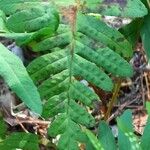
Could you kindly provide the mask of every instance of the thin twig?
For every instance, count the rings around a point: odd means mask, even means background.
[[[16,118],[17,122],[21,127],[24,131],[24,132],[29,133],[28,131],[24,126],[19,120],[17,116]]]
[[[143,71],[140,76],[141,86],[141,91],[142,89],[141,93],[142,91],[142,95],[143,107],[145,104],[145,94],[143,82]]]
[[[20,123],[34,124],[38,124],[45,125],[46,126],[50,124],[50,121],[45,121],[37,119],[37,120],[29,118],[31,119],[28,120],[24,119],[22,120],[21,118]]]
[[[107,118],[107,122],[109,122],[119,115],[123,110],[124,108],[130,105],[136,101],[137,101],[137,98],[131,101],[126,102],[120,106],[121,107],[117,109],[117,111],[110,116],[108,120]],[[143,109],[143,107],[140,108]]]

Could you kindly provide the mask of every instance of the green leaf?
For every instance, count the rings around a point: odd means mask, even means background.
[[[120,129],[124,132],[133,132],[132,117],[132,112],[130,110],[126,110],[121,117],[117,118],[117,124]]]
[[[82,132],[80,127],[73,121],[66,115],[68,114],[61,114],[60,116],[59,114],[48,130],[48,134],[53,137],[59,134],[62,134],[58,144],[58,148],[62,150],[76,150],[78,149],[78,145],[77,141],[78,141],[82,142],[86,140],[86,137],[84,133]]]
[[[110,128],[109,127],[104,121],[100,121],[99,127],[98,130],[98,137],[99,141],[102,145],[104,149],[109,150],[116,150],[117,148],[115,140]]]
[[[27,44],[36,39],[36,37],[34,36],[36,33],[37,32],[27,33],[12,33],[8,32],[6,33],[0,33],[0,37],[3,37],[15,40],[17,45],[20,46]]]
[[[71,119],[75,121],[76,123],[81,124],[85,126],[91,128],[89,127],[94,127],[95,125],[95,120],[92,115],[88,113],[84,107],[82,107],[78,104],[72,100],[70,103],[70,115]]]
[[[149,115],[150,115],[150,102],[147,101],[146,104],[146,109]]]
[[[117,123],[119,130],[119,146],[121,150],[124,149],[124,146],[125,148],[128,143],[128,148],[129,150],[132,149],[130,150],[136,149],[141,150],[141,148],[139,142],[137,138],[134,134],[133,132],[132,117],[132,112],[130,110],[126,110],[121,117],[117,118]]]
[[[100,98],[94,93],[93,92],[93,91],[83,84],[77,81],[75,82],[73,83],[75,84],[72,84],[69,91],[72,99],[78,100],[78,99],[84,104],[90,107],[91,106],[93,101],[97,100]]]
[[[64,133],[67,126],[66,127],[68,119],[66,115],[67,114],[60,114],[62,115],[58,115],[56,119],[54,120],[52,124],[49,128],[48,130],[48,134],[53,137],[58,136],[56,135],[60,134]]]
[[[9,86],[17,95],[27,106],[35,112],[39,114],[41,114],[42,110],[42,106],[39,93],[38,93],[37,89],[30,78],[26,70],[21,61],[18,57],[13,54],[6,48],[1,44],[0,45],[0,75],[2,76]]]
[[[49,99],[48,100],[44,105],[43,108],[42,116],[45,118],[53,117],[57,115],[59,113],[64,113],[65,111],[65,106],[64,102],[67,98],[66,93],[61,93],[60,95],[56,95]]]
[[[114,0],[94,0],[96,1],[90,0],[85,0],[85,11],[87,8],[87,12],[98,13],[105,15],[112,16],[114,16],[129,17],[133,18],[145,16],[147,14],[147,10],[143,3],[139,0],[122,0],[118,1]]]
[[[131,144],[128,137],[124,134],[124,132],[119,129],[118,132],[118,144],[119,150],[132,150],[131,145]]]
[[[97,41],[102,43],[103,44],[107,46],[118,53],[122,56],[127,57],[125,58],[131,57],[133,52],[130,44],[124,37],[121,33],[114,29],[109,27],[103,22],[97,19],[92,16],[84,16],[80,14],[78,16],[78,31],[80,31],[82,33],[87,35],[88,37],[92,38]]]
[[[134,150],[132,149],[142,150],[138,140],[136,136],[135,137],[134,133],[130,132],[127,133],[126,131],[126,133],[120,130],[119,131],[119,137],[118,135],[119,141],[119,149],[122,150],[127,150],[125,149]]]
[[[96,137],[90,130],[86,129],[84,129],[86,134],[88,137],[91,143],[95,149],[96,150],[104,150],[104,148]]]
[[[88,81],[96,85],[100,88],[102,88],[102,89],[107,91],[111,91],[113,87],[113,85],[109,77],[94,64],[81,57],[77,55],[75,55],[74,59],[74,63],[72,67],[73,67],[73,74],[76,76],[80,76],[87,80]]]
[[[10,15],[20,10],[21,10],[31,7],[39,5],[42,5],[42,0],[23,0],[25,1],[19,0],[11,0],[11,4],[9,0],[0,0],[0,9],[4,11],[6,15]]]
[[[150,48],[149,50],[150,46],[150,42],[147,40],[150,39],[150,15],[147,15],[144,19],[143,28],[142,26],[141,33],[142,40],[144,47],[144,48],[146,52],[149,63],[150,61]]]
[[[0,33],[3,33],[8,32],[8,31],[6,27],[6,17],[3,11],[0,10]]]
[[[3,150],[7,150],[5,149],[10,150],[17,149],[32,150],[30,149],[35,150],[39,150],[38,141],[38,137],[36,135],[29,133],[23,133],[19,132],[21,133],[14,133],[9,136],[9,137],[4,140],[5,141],[0,142],[0,149]]]
[[[40,7],[42,6],[35,6],[35,7],[22,10],[19,11],[9,17],[7,21],[7,26],[9,30],[17,33],[30,32],[38,31],[39,30],[43,28],[49,28],[49,29],[51,32],[50,33],[55,31],[58,27],[59,21],[59,16],[54,11],[54,9],[51,9],[50,6]],[[49,34],[48,32],[47,34]]]
[[[70,128],[69,126],[69,129],[60,137],[58,145],[58,149],[61,150],[79,150],[78,144],[76,140],[72,137],[73,133],[73,132],[69,130]]]
[[[148,118],[144,131],[144,132],[141,139],[141,145],[140,143],[142,150],[148,150],[149,149],[150,137],[150,133],[149,135],[150,131],[150,118]]]

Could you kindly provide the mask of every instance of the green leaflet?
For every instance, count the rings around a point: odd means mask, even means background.
[[[38,93],[37,89],[30,78],[26,70],[21,61],[18,57],[13,54],[6,48],[1,44],[0,45],[0,69],[0,75],[2,76],[9,86],[18,96],[27,106],[35,112],[39,114],[41,114],[42,110],[42,106],[39,93]],[[9,59],[10,58],[12,59]]]
[[[150,133],[149,135],[150,131],[150,118],[148,118],[144,131],[144,132],[141,139],[141,145],[140,143],[142,150],[148,150],[149,149],[150,137]]]
[[[119,129],[118,134],[118,146],[120,150],[124,150],[129,149],[127,150],[132,150],[131,145],[131,144],[128,138],[124,133],[124,132]]]
[[[98,139],[99,141],[102,145],[105,150],[116,150],[117,148],[117,146],[113,135],[110,128],[109,129],[109,125],[103,121],[100,121],[99,127],[98,130]]]
[[[119,128],[119,149],[122,150],[125,148],[126,149],[127,147],[125,146],[128,146],[128,149],[131,150],[137,150],[135,149],[141,150],[141,148],[139,142],[137,138],[134,134],[133,132],[132,117],[132,112],[130,110],[126,110],[128,111],[125,111],[123,115],[121,117],[117,118],[117,124]]]
[[[31,46],[33,50],[33,51],[38,52],[43,51],[47,51],[52,49],[56,47],[63,46],[64,46],[68,45],[71,41],[72,36],[71,38],[71,32],[64,32],[66,33],[61,33],[54,36],[48,38],[42,41],[35,44],[35,43],[31,45]],[[58,30],[61,29],[60,27]],[[49,44],[50,43],[52,44]]]
[[[132,48],[129,42],[125,39],[123,35],[116,30],[109,27],[103,22],[91,16],[84,16],[80,14],[78,16],[78,26],[77,30],[85,34],[89,37],[107,46],[123,56],[127,58],[132,56]]]
[[[139,0],[123,0],[119,1],[113,0],[94,0],[96,1],[90,0],[83,0],[85,3],[85,10],[86,12],[99,13],[104,15],[113,16],[130,17],[132,18],[141,17],[147,14],[147,10],[143,3]],[[87,12],[86,10],[87,8]]]
[[[119,129],[119,136],[118,134],[119,142],[118,140],[119,148],[121,150],[127,150],[125,149],[134,150],[142,150],[138,140],[136,136],[132,132],[126,133]]]
[[[0,10],[0,33],[4,33],[8,31],[6,27],[6,17],[3,11]]]
[[[42,116],[45,118],[53,117],[55,116],[59,113],[64,113],[65,111],[65,102],[67,99],[67,93],[63,92],[65,93],[62,93],[58,95],[56,95],[47,100],[47,102],[45,103],[43,107],[43,111]]]
[[[77,47],[78,49],[76,50],[78,54],[86,59],[91,61],[95,63],[97,66],[102,67],[107,71],[117,76],[121,76],[123,77],[128,76],[132,76],[133,72],[132,73],[132,68],[133,67],[129,66],[128,62],[121,58],[120,55],[119,55],[115,53],[110,49],[106,47],[107,48],[99,48],[95,51],[92,49],[81,43],[77,43]],[[118,66],[123,66],[123,68],[122,68]]]
[[[149,46],[150,48],[150,43],[148,41],[150,40],[148,40],[150,37],[150,15],[148,15],[144,18],[144,22],[141,30],[141,35],[143,44],[147,55],[148,61],[150,61],[150,51]]]
[[[82,107],[73,100],[70,100],[69,108],[70,110],[70,118],[76,122],[76,123],[81,124],[87,127],[89,127],[89,128],[94,126],[95,124],[95,120],[92,115],[88,113],[86,109],[83,107]]]
[[[62,115],[58,115],[56,119],[54,120],[52,124],[48,130],[48,134],[53,137],[57,136],[59,134],[63,134],[64,133],[66,128],[67,128],[67,125],[66,124],[68,123],[68,119],[66,115],[67,114],[60,114]]]
[[[99,99],[97,95],[94,93],[93,92],[93,91],[83,84],[78,81],[74,82],[74,84],[71,84],[70,90],[69,90],[71,98],[74,99],[78,100],[78,99],[84,104],[90,107],[92,104],[92,102],[98,99]]]
[[[38,137],[36,135],[29,133],[17,132],[19,133],[14,133],[12,134],[4,140],[5,141],[0,142],[0,149],[2,150],[6,150],[6,149],[8,150],[19,149],[32,150],[30,149],[35,150],[39,150],[38,141]]]
[[[46,100],[56,95],[60,95],[58,94],[65,92],[67,90],[68,90],[69,74],[68,70],[65,70],[49,78],[43,82],[42,83],[42,84],[38,86],[38,89],[40,93],[42,98]]]
[[[55,51],[57,52],[50,53],[42,56],[36,59],[29,64],[27,68],[29,73],[31,76],[33,80],[34,81],[38,84],[52,76],[54,74],[60,73],[62,71],[66,69],[68,64],[67,61],[67,51]]]
[[[29,32],[33,32],[39,30],[43,28],[49,28],[49,32],[50,30],[51,32],[46,33],[49,34],[57,29],[59,21],[59,16],[52,11],[55,11],[48,6],[42,6],[44,7],[39,6],[35,6],[35,7],[22,10],[11,15],[8,19],[6,24],[9,30],[18,33]]]
[[[150,102],[148,100],[146,103],[146,109],[148,114],[150,115]]]
[[[0,9],[4,11],[6,13],[4,14],[10,15],[18,11],[18,10],[22,10],[27,8],[39,5],[41,5],[42,0],[22,0],[24,1],[20,0],[11,0],[11,4],[9,0],[0,0]]]
[[[132,117],[132,112],[130,110],[126,110],[124,114],[119,118],[117,118],[117,124],[122,131],[127,132],[133,132]]]
[[[17,45],[22,46],[20,45],[24,45],[29,43],[33,40],[36,39],[35,32],[31,33],[12,33],[6,32],[8,33],[0,33],[0,37],[3,37],[11,39],[16,40]]]
[[[53,137],[54,136],[59,135],[57,134],[62,134],[62,135],[59,141],[58,146],[59,149],[64,150],[64,149],[67,150],[77,150],[78,148],[78,146],[77,141],[78,141],[82,142],[86,140],[86,136],[85,135],[81,130],[79,126],[80,125],[78,125],[67,116],[67,114],[60,114],[62,115],[58,115],[57,117],[50,127],[48,131],[48,134]]]
[[[113,87],[113,84],[110,78],[94,64],[81,57],[77,55],[74,56],[73,66],[72,64],[73,69],[72,73],[74,73],[72,74],[78,77],[79,76],[80,78],[80,76],[85,79],[91,83],[95,84],[97,86],[102,89],[107,91],[111,91]]]
[[[77,34],[77,40],[80,42],[77,42],[76,41],[78,49],[75,51],[81,55],[87,59],[93,59],[92,62],[95,58],[98,65],[105,65],[105,69],[108,69],[108,71],[113,72],[113,70],[116,74],[116,68],[117,70],[116,66],[121,65],[124,64],[121,60],[118,56],[116,57],[113,52],[112,53],[110,49],[110,54],[107,54],[105,55],[108,57],[110,55],[110,58],[108,59],[111,59],[110,62],[105,63],[106,61],[104,57],[101,57],[101,55],[98,56],[98,53],[96,56],[96,52],[94,55],[94,52],[92,50],[94,46],[94,45],[98,45],[98,42],[93,40],[94,39],[88,39],[85,34],[84,37],[80,35],[82,34],[80,32],[78,38],[78,32]],[[33,49],[39,51],[45,50],[49,50],[57,46],[57,47],[59,46],[61,47],[67,44],[68,43],[70,38],[66,38],[66,34],[62,33],[64,34],[59,35],[59,43],[54,40],[58,38],[57,34],[56,37],[57,38],[52,37],[41,42],[33,46]],[[122,53],[123,52],[119,49],[122,47],[122,49],[126,54],[125,55],[125,56],[129,56],[129,53],[127,53],[124,51],[125,45],[124,47],[123,45],[127,44],[130,48],[128,50],[130,49],[131,52],[131,47],[129,43],[125,40],[125,43],[121,43],[122,46],[121,46],[119,46],[120,45],[115,43],[117,43],[117,39],[116,41],[113,41],[112,47],[118,46],[118,50],[121,52],[118,53]],[[118,69],[118,75],[125,76],[131,75],[133,73],[131,72],[130,71],[128,63],[126,66],[127,67],[126,70],[124,65],[124,70],[120,71]],[[86,58],[88,57],[87,55],[89,54],[85,54],[88,52],[91,54],[93,54],[93,57],[90,57],[90,54],[89,57],[91,58]],[[105,39],[108,42],[106,43],[110,43],[109,40]],[[107,53],[108,50],[104,50],[102,53],[105,51]],[[88,50],[90,46],[91,50]],[[119,32],[116,34],[120,35]],[[83,49],[79,51],[78,48],[79,49]],[[67,32],[68,36],[70,35]],[[101,59],[102,60],[104,61],[102,63]],[[123,38],[122,34],[121,36],[121,37]],[[97,48],[99,47],[95,47],[95,49]],[[50,43],[51,41],[51,44],[47,44]],[[101,61],[100,62],[97,62],[97,61]],[[107,34],[108,36],[109,34],[109,33]],[[100,41],[102,40],[100,39],[99,39]],[[114,58],[112,57],[113,55],[114,57]],[[111,33],[112,31],[109,32]],[[122,68],[117,68],[120,69]],[[93,38],[95,38],[94,36]],[[84,42],[84,46],[83,44]],[[117,60],[118,62],[116,62]],[[120,63],[122,62],[122,64]],[[69,40],[66,40],[67,39]],[[86,47],[87,46],[89,47]],[[86,52],[85,51],[86,49]],[[110,69],[112,70],[109,70]]]
[[[71,138],[69,137],[72,137],[73,133],[73,131],[71,131],[71,127],[69,127],[69,128],[60,138],[58,145],[59,150],[79,150],[78,144],[76,140],[77,139]]]
[[[84,129],[86,134],[88,137],[91,143],[95,149],[96,150],[105,150],[103,146],[101,144],[96,137],[90,130],[86,129]]]

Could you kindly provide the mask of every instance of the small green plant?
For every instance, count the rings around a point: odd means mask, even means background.
[[[132,150],[147,150],[149,149],[149,145],[150,139],[149,140],[150,134],[149,136],[150,126],[150,119],[148,119],[147,124],[145,128],[144,132],[140,140],[134,133],[132,121],[132,112],[128,110],[126,110],[123,115],[118,118],[117,117],[118,133],[118,143],[116,144],[114,137],[107,123],[103,121],[99,123],[98,133],[97,137],[90,131],[86,129],[85,132],[87,135],[89,139],[89,141],[87,145],[87,150],[93,149],[98,150],[116,150],[118,146],[118,148],[120,150],[127,150],[125,149]],[[88,148],[89,147],[91,148]]]
[[[0,148],[1,150],[5,150],[20,149],[31,150],[29,149],[35,150],[39,150],[38,142],[38,138],[37,135],[29,133],[21,132],[17,132],[10,134],[8,134],[7,129],[7,127],[5,123],[1,117],[0,120]]]
[[[39,0],[25,0],[23,3],[22,0],[12,0],[11,4],[8,0],[1,0],[0,3],[0,36],[14,39],[19,46],[25,46],[40,55],[27,66],[27,70],[30,76],[37,87],[44,105],[42,112],[41,104],[39,99],[33,102],[32,98],[35,98],[38,94],[32,82],[28,76],[29,84],[23,82],[23,86],[28,86],[31,95],[30,99],[25,99],[28,93],[24,91],[20,92],[19,84],[16,84],[18,88],[14,88],[10,82],[13,77],[13,83],[15,82],[16,76],[12,76],[11,72],[14,66],[12,63],[18,64],[18,61],[6,62],[3,66],[3,59],[8,57],[0,54],[0,65],[2,64],[0,71],[0,75],[5,79],[8,84],[25,103],[29,107],[34,111],[40,114],[46,119],[50,118],[53,120],[48,130],[48,135],[52,137],[60,136],[58,143],[58,149],[63,150],[77,150],[79,143],[86,143],[88,138],[86,137],[92,137],[91,143],[94,144],[95,149],[107,149],[102,143],[94,143],[97,141],[91,132],[84,128],[95,127],[95,118],[87,111],[88,107],[92,108],[94,100],[99,100],[99,96],[92,90],[80,82],[83,78],[90,83],[90,84],[106,91],[112,91],[115,82],[110,77],[121,78],[131,77],[133,74],[133,70],[131,66],[127,61],[132,57],[133,49],[132,51],[136,36],[130,37],[128,32],[124,32],[126,28],[131,32],[130,28],[125,27],[119,31],[108,26],[101,20],[93,15],[91,14],[95,13],[103,15],[109,15],[134,18],[142,17],[147,14],[147,10],[144,4],[139,0],[110,1],[106,0],[96,1],[98,0],[62,0],[64,1],[57,0],[48,2],[44,2]],[[127,138],[131,143],[131,137],[127,135],[123,135],[125,131],[121,121],[118,120],[118,124],[122,138],[119,139]],[[22,74],[17,74],[21,79],[25,79],[24,75],[21,70],[24,66],[13,69]],[[9,51],[2,45],[2,53],[6,53]],[[103,122],[102,128],[108,128],[105,122]],[[11,67],[7,69],[6,66],[10,63]],[[4,74],[6,70],[11,75]],[[116,145],[113,149],[117,149]]]

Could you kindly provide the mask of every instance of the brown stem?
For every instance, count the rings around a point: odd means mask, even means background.
[[[116,102],[118,94],[120,90],[121,84],[121,79],[118,79],[117,83],[115,85],[113,95],[111,100],[109,104],[109,106],[106,113],[104,117],[104,120],[107,121],[107,119],[108,119],[110,115],[114,105]]]

